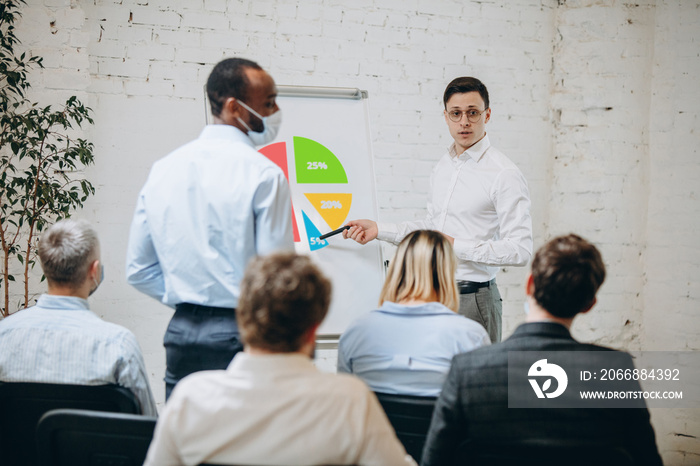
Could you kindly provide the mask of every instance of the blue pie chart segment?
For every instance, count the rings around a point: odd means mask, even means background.
[[[328,241],[324,240],[320,240],[321,233],[319,230],[308,217],[302,209],[302,214],[304,222],[310,248],[310,251],[314,251],[322,248],[328,246]]]

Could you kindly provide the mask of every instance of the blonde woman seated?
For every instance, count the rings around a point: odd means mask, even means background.
[[[400,244],[388,272],[380,297],[380,308],[356,320],[339,339],[338,372],[352,373],[364,380],[373,391],[391,394],[438,397],[454,355],[472,350],[490,343],[489,335],[480,324],[457,313],[459,305],[458,291],[455,281],[456,258],[450,242],[438,231],[418,230],[407,235]]]

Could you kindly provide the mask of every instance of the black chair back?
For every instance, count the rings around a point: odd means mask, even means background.
[[[375,393],[396,433],[408,453],[414,458],[417,463],[420,461],[423,448],[429,428],[436,400],[434,397],[423,397],[404,395],[387,394],[376,392]]]
[[[627,451],[620,447],[599,442],[575,441],[563,441],[553,438],[540,440],[530,439],[519,441],[496,441],[492,443],[470,442],[460,447],[460,456],[462,463],[477,466],[509,466],[515,464],[527,466],[559,466],[563,464],[570,466],[634,466],[634,461]]]
[[[140,414],[140,406],[134,394],[128,389],[114,385],[91,386],[35,383],[10,383],[0,382],[0,448],[3,466],[31,466],[36,464],[35,435],[37,424],[42,415],[50,410],[63,408],[82,409]]]
[[[68,409],[51,410],[43,415],[37,426],[36,443],[40,466],[139,466],[143,464],[152,439],[157,419],[153,417],[130,414]]]

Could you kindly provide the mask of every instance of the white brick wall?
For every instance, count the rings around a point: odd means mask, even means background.
[[[641,338],[644,347],[651,349],[699,350],[700,316],[700,249],[697,242],[700,220],[700,165],[698,161],[700,142],[698,127],[700,123],[700,88],[696,77],[700,74],[700,57],[698,45],[700,18],[698,2],[666,1],[663,8],[657,8],[653,59],[650,63],[651,88],[648,148],[648,209],[646,213],[646,246],[642,258],[644,300],[642,306],[643,332]],[[657,410],[652,413],[658,432],[666,437],[660,444],[666,449],[664,457],[667,464],[697,464],[700,460],[700,417],[697,412],[685,411],[673,415]]]
[[[424,215],[429,170],[451,141],[442,117],[441,96],[447,82],[458,75],[476,75],[489,86],[493,116],[488,129],[493,142],[521,167],[531,186],[536,247],[554,235],[574,231],[597,243],[603,251],[609,274],[594,311],[578,320],[573,333],[581,339],[629,349],[699,350],[700,251],[696,238],[700,226],[699,85],[700,0],[639,0],[627,3],[611,0],[520,0],[512,2],[451,0],[315,0],[311,1],[179,0],[29,0],[18,33],[25,47],[45,58],[46,71],[34,73],[34,96],[43,103],[57,102],[75,93],[95,110],[96,125],[85,132],[96,146],[97,165],[87,171],[98,190],[83,214],[97,224],[102,237],[107,280],[92,301],[98,314],[133,329],[143,347],[155,391],[162,400],[163,353],[161,339],[171,312],[134,291],[124,283],[124,253],[133,204],[152,162],[199,133],[205,116],[201,89],[213,64],[224,57],[238,55],[256,59],[281,84],[358,87],[369,90],[380,220],[416,219]],[[657,410],[652,415],[666,464],[697,464],[700,460],[698,413]],[[506,336],[523,320],[522,301],[526,269],[510,268],[500,273]],[[324,353],[322,367],[329,366],[329,355]]]

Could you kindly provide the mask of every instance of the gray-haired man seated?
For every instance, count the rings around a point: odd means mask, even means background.
[[[226,370],[196,372],[186,377],[176,386],[159,420],[145,465],[216,464],[297,465],[332,464],[363,464],[384,465],[415,464],[398,440],[376,398],[360,380],[350,375],[323,374],[315,368],[312,361],[316,331],[328,311],[331,285],[309,258],[291,253],[279,253],[252,261],[244,277],[236,316],[245,349],[237,354]]]
[[[143,414],[153,416],[157,414],[142,355],[135,336],[126,328],[104,321],[89,310],[88,297],[98,288],[103,276],[99,244],[96,232],[84,221],[65,220],[56,223],[41,236],[38,247],[38,254],[48,285],[48,292],[40,296],[36,305],[16,313],[0,321],[0,380],[6,382],[30,382],[87,385],[116,384],[130,389],[137,397]]]

